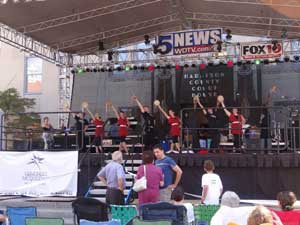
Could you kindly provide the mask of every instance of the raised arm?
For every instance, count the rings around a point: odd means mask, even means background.
[[[160,105],[157,105],[158,108],[163,115],[168,119],[171,118],[169,116],[163,109]]]
[[[120,118],[119,114],[117,110],[113,104],[111,104],[112,110],[113,110],[115,114],[118,119]]]
[[[225,105],[224,102],[221,102],[221,105],[224,111],[229,118],[231,114],[231,112],[227,110]]]
[[[95,117],[94,116],[88,108],[86,108],[86,110],[93,120],[95,120]]]
[[[136,96],[132,96],[132,98],[137,104],[140,109],[140,110],[143,114],[145,111],[143,106]]]
[[[203,112],[205,116],[207,113],[207,112],[201,103],[199,97],[197,96],[196,98],[196,95],[194,99],[201,109]]]

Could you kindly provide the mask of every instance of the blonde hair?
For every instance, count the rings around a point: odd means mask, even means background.
[[[264,223],[273,223],[273,219],[272,214],[266,207],[262,206],[257,206],[251,213],[248,218],[247,223],[247,225],[260,225]]]

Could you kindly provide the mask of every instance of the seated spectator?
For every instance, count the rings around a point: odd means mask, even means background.
[[[251,213],[248,218],[247,223],[247,225],[280,225],[282,224],[279,218],[274,215],[270,210],[263,206],[257,206]]]
[[[0,215],[0,225],[5,224],[5,221],[6,223],[7,221],[7,217],[5,215],[1,214]],[[9,225],[7,223],[6,224]]]
[[[135,178],[139,179],[144,176],[146,176],[147,182],[147,189],[142,191],[138,192],[138,195],[139,205],[147,203],[154,203],[159,201],[159,188],[163,186],[164,184],[163,180],[163,176],[161,168],[153,164],[154,160],[154,156],[152,151],[144,151],[142,157],[143,161],[143,165],[139,166],[137,172],[137,177]]]
[[[246,225],[247,223],[247,219],[252,211],[253,211],[255,207],[253,206],[249,206],[239,207],[240,199],[238,195],[234,192],[230,191],[226,191],[222,196],[221,201],[221,206],[220,208],[215,214],[212,218],[210,224],[213,225],[230,225],[228,224]]]
[[[300,223],[300,210],[294,210],[294,204],[297,200],[296,196],[293,192],[289,191],[278,192],[277,198],[279,205],[280,206],[282,211],[272,210],[280,219],[283,225],[299,225]]]
[[[171,195],[171,199],[173,200],[173,204],[178,205],[184,205],[187,210],[187,216],[188,224],[193,224],[193,223],[195,220],[194,213],[194,209],[192,204],[190,203],[184,203],[184,192],[182,188],[180,187],[176,187],[173,191]]]

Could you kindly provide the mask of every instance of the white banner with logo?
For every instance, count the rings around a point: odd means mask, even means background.
[[[78,163],[78,151],[52,152],[33,151],[29,152],[18,152],[0,151],[0,195],[21,195],[38,197],[43,196],[77,196]]]
[[[283,54],[283,46],[282,42],[278,42],[274,43],[242,43],[240,46],[241,58],[245,60],[258,59],[259,59],[280,58]]]

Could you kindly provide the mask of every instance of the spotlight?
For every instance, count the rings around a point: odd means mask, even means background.
[[[153,65],[149,65],[148,68],[149,71],[154,71],[155,67]]]
[[[141,66],[140,69],[143,70],[146,68],[143,66]]]
[[[86,72],[90,72],[91,70],[88,68],[86,68]]]
[[[130,66],[126,65],[128,66],[125,66],[125,71],[127,71],[127,72],[131,70]]]
[[[249,65],[252,64],[251,60],[247,60],[246,63],[247,64]]]
[[[77,74],[81,74],[85,72],[85,70],[81,68],[79,68],[77,72],[79,73]]]
[[[93,72],[96,73],[97,72],[97,68],[93,68]]]
[[[149,45],[151,41],[150,42],[150,38],[149,35],[144,35],[144,41],[145,45]]]
[[[176,70],[180,70],[181,68],[181,66],[177,64],[176,63],[175,68]]]
[[[228,60],[227,62],[227,66],[228,68],[232,68],[234,64],[232,60]]]
[[[199,66],[200,70],[204,70],[206,68],[206,64],[205,63],[201,63]]]
[[[258,65],[260,64],[260,60],[258,58],[256,61],[255,59],[255,64]]]
[[[298,62],[300,58],[298,55],[295,55],[294,58],[294,60]]]
[[[272,45],[272,50],[275,51],[277,50],[278,41],[277,40],[273,40],[272,43],[273,47]]]
[[[156,69],[160,69],[161,67],[162,66],[158,65],[157,64]]]
[[[98,45],[98,50],[100,51],[104,51],[105,50],[103,41],[99,40]]]
[[[166,66],[167,69],[171,69],[171,65],[169,64],[167,65]]]
[[[101,72],[105,72],[105,69],[103,68],[101,68]]]
[[[267,59],[266,59],[262,62],[266,65],[269,64],[269,60]]]
[[[114,52],[111,51],[107,52],[109,62],[110,61],[114,60],[113,59],[113,53]]]
[[[285,58],[284,56],[284,61],[287,62],[291,61],[290,60],[290,59],[287,55]]]
[[[190,65],[194,68],[196,67],[196,64],[192,63],[194,64]]]
[[[119,65],[117,68],[117,72],[118,70],[120,72],[122,69]]]
[[[133,70],[137,70],[139,68],[137,66],[133,66]]]
[[[238,61],[237,64],[239,66],[241,66],[242,65],[242,61]]]
[[[232,39],[231,31],[232,30],[228,29],[226,31],[226,40],[229,41]]]
[[[76,72],[75,69],[72,69],[71,72],[73,74],[77,73]]]
[[[220,52],[222,51],[222,41],[217,41],[217,51]]]
[[[190,66],[188,64],[184,64],[184,67],[187,68]]]
[[[110,66],[108,69],[108,72],[112,72],[113,70]]]

